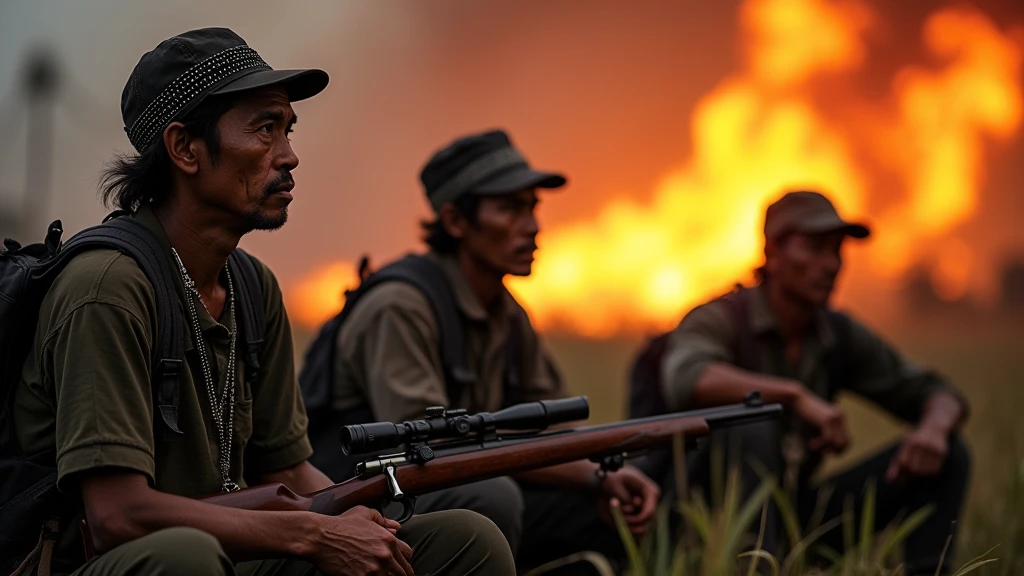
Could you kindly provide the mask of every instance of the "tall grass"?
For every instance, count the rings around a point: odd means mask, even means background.
[[[930,507],[920,509],[875,533],[876,488],[872,483],[867,485],[859,514],[854,513],[851,499],[847,499],[843,515],[816,526],[801,526],[794,507],[785,493],[772,478],[766,477],[749,497],[742,499],[738,473],[734,468],[717,477],[724,485],[714,486],[710,503],[696,491],[687,491],[685,471],[678,463],[685,461],[680,440],[674,441],[678,501],[659,506],[652,531],[638,539],[632,535],[620,511],[613,509],[613,517],[627,552],[630,576],[753,576],[758,573],[778,576],[903,576],[905,570],[900,562],[900,549],[907,537],[933,513]],[[791,546],[784,556],[779,557],[762,548],[769,501],[776,503]],[[991,547],[954,571],[954,576],[963,576],[984,568],[999,566],[998,571],[987,574],[1022,574],[1021,566],[1011,567],[1012,562],[1024,562],[1024,556],[1006,561],[993,556]],[[1018,471],[1008,497],[1014,506],[1024,505],[1024,469],[1023,465]],[[840,552],[819,544],[817,540],[830,530],[842,530],[844,551]],[[1014,538],[1024,537],[1024,526],[1016,519]],[[752,533],[750,529],[760,514],[760,531]],[[713,457],[712,469],[721,463]],[[1007,528],[997,525],[992,532]],[[811,561],[823,557],[825,562]]]

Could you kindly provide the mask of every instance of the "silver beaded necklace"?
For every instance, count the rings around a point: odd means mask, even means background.
[[[227,492],[241,489],[230,477],[230,458],[233,440],[233,423],[236,381],[235,373],[237,322],[235,318],[235,302],[232,279],[229,266],[225,266],[229,297],[228,303],[232,324],[230,331],[230,344],[225,385],[222,392],[218,395],[210,364],[205,340],[203,336],[195,304],[196,299],[205,306],[194,282],[188,274],[176,250],[172,248],[172,252],[179,267],[186,290],[190,294],[186,299],[193,334],[199,355],[206,388],[211,407],[213,419],[217,429],[218,453],[218,464],[222,481],[222,491]]]

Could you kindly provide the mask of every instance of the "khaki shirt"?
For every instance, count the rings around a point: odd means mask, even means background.
[[[428,300],[418,289],[399,281],[386,282],[368,291],[355,306],[338,334],[333,404],[336,409],[345,409],[368,403],[376,419],[396,422],[424,417],[426,408],[437,405],[453,408],[465,408],[471,412],[494,411],[502,408],[502,394],[507,362],[506,348],[511,318],[520,317],[522,329],[521,402],[566,397],[565,388],[537,334],[530,325],[525,312],[506,291],[495,310],[486,311],[468,284],[455,258],[429,253],[428,258],[441,267],[452,288],[464,323],[467,368],[476,375],[475,385],[465,387],[462,398],[448,399],[443,372],[438,324]]]
[[[963,400],[962,396],[945,380],[902,357],[884,341],[861,324],[851,319],[845,365],[852,371],[845,383],[849,391],[864,397],[905,422],[917,422],[926,399],[935,392],[947,390]],[[714,301],[696,308],[685,317],[671,335],[662,366],[662,379],[666,400],[673,410],[692,409],[692,389],[707,367],[715,362],[736,363],[733,357],[737,333],[729,303]],[[836,344],[836,338],[824,311],[819,314],[813,328],[806,336],[799,361],[794,365],[786,362],[783,338],[762,286],[749,292],[748,320],[762,373],[796,380],[821,397],[831,400],[839,390],[829,379],[827,354]]]
[[[198,354],[191,335],[180,277],[175,270],[180,308],[186,321],[185,357],[189,369],[181,374],[178,424],[184,435],[167,441],[162,420],[153,418],[152,350],[157,332],[157,312],[154,289],[133,259],[115,250],[96,249],[77,256],[62,271],[43,300],[32,352],[24,366],[13,406],[16,436],[26,454],[56,448],[59,489],[75,493],[74,475],[97,468],[115,467],[143,473],[157,491],[192,497],[220,492],[217,437]],[[295,378],[291,333],[279,286],[271,270],[262,265],[266,328],[260,380],[255,386],[246,380],[244,363],[239,359],[230,476],[244,488],[246,479],[300,464],[312,454],[306,435],[306,418]],[[229,351],[229,326],[233,325],[228,305],[218,323],[203,306],[197,305],[203,336],[215,359],[210,365],[221,390]],[[82,550],[75,525],[65,532],[55,556],[56,572],[69,571],[82,562]],[[169,241],[148,205],[134,216],[156,234],[171,259]]]

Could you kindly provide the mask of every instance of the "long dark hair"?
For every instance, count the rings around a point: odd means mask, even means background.
[[[424,235],[423,240],[432,251],[441,254],[453,254],[458,250],[459,240],[448,233],[441,222],[440,217],[433,220],[421,222],[421,227]],[[465,194],[455,200],[453,204],[457,211],[468,220],[470,224],[475,226],[478,221],[478,216],[480,197],[473,194]]]
[[[169,194],[171,182],[171,162],[162,138],[158,139],[140,154],[120,153],[104,167],[100,177],[100,193],[105,207],[134,212],[146,201],[158,202]],[[217,126],[219,119],[233,106],[234,100],[227,97],[210,97],[180,120],[191,135],[201,137],[206,143],[212,162],[216,163],[220,150],[220,137]]]

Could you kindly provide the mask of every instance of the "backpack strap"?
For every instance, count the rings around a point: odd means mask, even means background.
[[[826,354],[826,362],[829,379],[830,396],[834,396],[837,391],[848,388],[851,382],[850,371],[852,367],[849,361],[849,348],[852,337],[852,329],[851,318],[840,312],[832,309],[826,311],[828,323],[834,335],[835,340],[832,349]]]
[[[184,356],[184,329],[180,315],[174,307],[178,300],[169,260],[158,240],[143,224],[129,218],[114,218],[99,225],[83,230],[67,241],[61,249],[58,258],[65,259],[64,264],[79,252],[96,247],[108,247],[117,249],[131,256],[149,279],[155,292],[157,309],[157,342],[152,380],[155,390],[157,409],[168,431],[167,439],[183,434],[178,425],[179,385]]]
[[[523,354],[522,348],[523,340],[526,329],[525,325],[526,321],[525,313],[518,313],[509,319],[506,346],[506,366],[502,396],[502,407],[513,406],[521,401],[522,386]]]
[[[337,334],[345,320],[362,296],[371,289],[381,283],[391,281],[403,281],[417,288],[427,299],[437,320],[441,338],[440,351],[445,372],[444,376],[449,402],[457,402],[466,387],[471,386],[476,380],[475,374],[468,370],[465,355],[464,336],[460,313],[452,290],[442,270],[423,255],[409,254],[367,276],[358,288],[346,294],[346,302],[342,311],[324,326],[322,334],[329,330],[334,336],[332,342],[336,340]]]
[[[738,367],[749,371],[756,372],[760,370],[760,362],[757,352],[757,348],[752,331],[749,324],[749,289],[738,284],[735,290],[718,299],[726,303],[733,316],[733,325],[736,330],[736,337],[733,350],[734,356],[734,364]]]
[[[260,363],[266,325],[261,266],[255,258],[240,248],[236,248],[229,256],[228,260],[230,268],[235,274],[233,278],[238,289],[236,295],[241,322],[240,331],[243,343],[238,352],[246,367],[246,380],[251,383],[257,382],[260,372]]]

